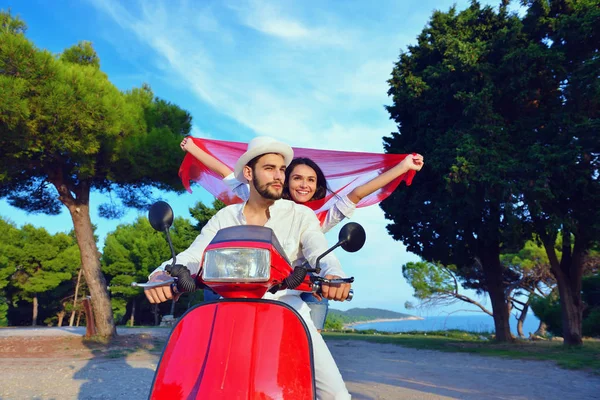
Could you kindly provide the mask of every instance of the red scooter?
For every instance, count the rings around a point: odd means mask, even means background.
[[[172,208],[166,202],[157,202],[150,208],[149,219],[154,229],[165,232],[173,257],[173,263],[165,269],[172,277],[169,281],[132,285],[142,287],[153,287],[170,284],[174,294],[207,287],[222,296],[221,300],[203,303],[187,311],[173,328],[157,368],[149,399],[239,399],[250,400],[283,399],[315,399],[313,355],[309,332],[302,318],[293,308],[282,302],[261,299],[267,291],[273,293],[285,289],[319,293],[323,283],[352,283],[354,278],[328,280],[318,276],[320,259],[337,247],[353,252],[358,251],[365,243],[365,231],[358,223],[348,223],[340,231],[338,243],[319,257],[313,269],[306,263],[293,269],[271,228],[256,226],[236,226],[220,230],[204,252],[200,273],[194,279],[186,267],[177,264],[169,233],[173,218]]]

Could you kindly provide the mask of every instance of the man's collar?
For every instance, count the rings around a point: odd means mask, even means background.
[[[289,200],[280,199],[278,200],[277,200],[268,208],[269,212],[269,220],[270,220],[275,216],[276,216],[281,209],[288,201]],[[247,203],[247,201],[243,202],[245,203],[241,203],[241,206],[238,211],[238,217],[243,224],[246,224],[246,218],[244,214],[244,210]]]
[[[246,220],[245,216],[243,212],[245,208],[247,201],[244,201],[244,202],[240,204],[240,206],[238,210],[238,215],[237,215],[240,222],[245,225],[246,224]]]

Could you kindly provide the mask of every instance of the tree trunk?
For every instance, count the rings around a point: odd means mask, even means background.
[[[523,330],[523,321],[519,319],[518,318],[517,325],[517,333],[519,338],[525,338],[525,336]]]
[[[74,229],[81,256],[83,275],[88,286],[94,317],[96,330],[98,336],[109,339],[116,335],[114,320],[106,282],[100,268],[99,253],[97,248],[89,212],[90,181],[84,180],[75,185],[69,182],[70,178],[65,176],[62,170],[57,170],[49,175],[59,194],[59,199],[68,209],[72,217]]]
[[[130,319],[130,326],[133,327],[134,325],[134,318],[136,306],[136,302],[134,298],[132,304],[132,309]]]
[[[78,275],[75,291],[73,303],[73,309],[71,313],[69,324],[70,327],[72,327],[74,323],[74,319],[76,311],[76,307],[77,299],[80,283],[82,273],[82,269],[80,266],[80,271],[79,269]]]
[[[557,278],[557,284],[559,289],[562,318],[564,345],[571,345],[580,346],[583,344],[582,337],[582,312],[583,307],[581,295],[581,288],[577,289],[572,286],[578,286],[573,282],[565,282],[561,285]],[[581,286],[581,279],[578,285]]]
[[[508,300],[505,292],[505,288],[503,276],[503,268],[500,262],[499,253],[499,246],[485,248],[481,258],[485,278],[486,286],[491,301],[495,328],[495,340],[501,342],[507,342],[513,340],[510,330],[509,320],[510,316]]]
[[[80,323],[81,316],[82,314],[81,310],[79,310],[77,316],[76,327],[79,327]]]
[[[95,320],[92,309],[91,304],[91,298],[88,296],[82,300],[82,305],[85,313],[86,321],[86,334],[85,336],[89,338],[98,336],[97,331],[95,324]]]
[[[33,299],[33,309],[32,322],[32,326],[36,326],[37,325],[38,309],[38,299],[37,294],[34,294]]]
[[[512,336],[510,330],[510,326],[509,319],[510,315],[502,282],[501,280],[500,282],[493,285],[488,285],[488,291],[492,304],[495,329],[495,335],[496,341],[503,342],[507,342],[512,340]]]
[[[546,324],[542,321],[540,321],[540,323],[535,333],[533,334],[541,336],[546,336],[547,334],[547,328]]]
[[[569,231],[563,231],[563,250],[560,262],[554,249],[554,241],[549,239],[543,240],[544,245],[551,267],[551,271],[556,280],[559,293],[562,318],[564,344],[568,346],[580,346],[583,344],[582,335],[583,303],[581,295],[581,289],[584,261],[584,241],[580,239],[576,236],[574,245],[572,251]]]
[[[60,327],[62,326],[63,321],[65,314],[66,314],[64,310],[63,310],[58,313],[57,312],[58,321],[57,326]]]
[[[115,327],[110,299],[108,294],[106,281],[101,271],[99,258],[93,230],[89,214],[89,207],[86,203],[68,206],[72,217],[76,236],[81,255],[83,275],[88,286],[91,297],[91,302],[98,336],[106,338],[111,338],[116,335]]]
[[[529,304],[525,304],[521,313],[519,316],[517,324],[517,331],[518,335],[520,338],[524,338],[525,336],[523,332],[523,325],[525,321],[529,307]]]

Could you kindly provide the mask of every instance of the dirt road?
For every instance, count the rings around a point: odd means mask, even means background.
[[[524,361],[413,349],[392,345],[349,340],[332,340],[328,343],[354,399],[582,399],[600,399],[600,377],[583,372],[562,370],[550,362]],[[19,331],[13,330],[9,336],[6,330],[0,330],[0,399],[146,399],[161,350],[155,338],[149,335],[127,336],[122,332],[119,344],[108,349],[83,344],[76,332],[62,332],[60,338],[46,333],[46,337],[16,335]],[[134,342],[138,350],[126,355]],[[164,336],[166,330],[154,332]],[[140,333],[128,330],[124,333]]]

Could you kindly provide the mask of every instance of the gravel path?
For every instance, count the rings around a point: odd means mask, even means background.
[[[551,362],[525,361],[461,354],[412,349],[388,344],[381,344],[350,340],[330,340],[328,343],[354,399],[536,399],[600,399],[600,377],[579,371],[570,371],[561,369]],[[103,357],[81,360],[54,358],[0,358],[0,399],[146,399],[158,359],[154,353],[138,352],[125,357],[109,358]],[[151,330],[154,334],[163,335],[166,330]],[[127,328],[126,333],[135,333]],[[0,330],[1,337],[5,330]]]

